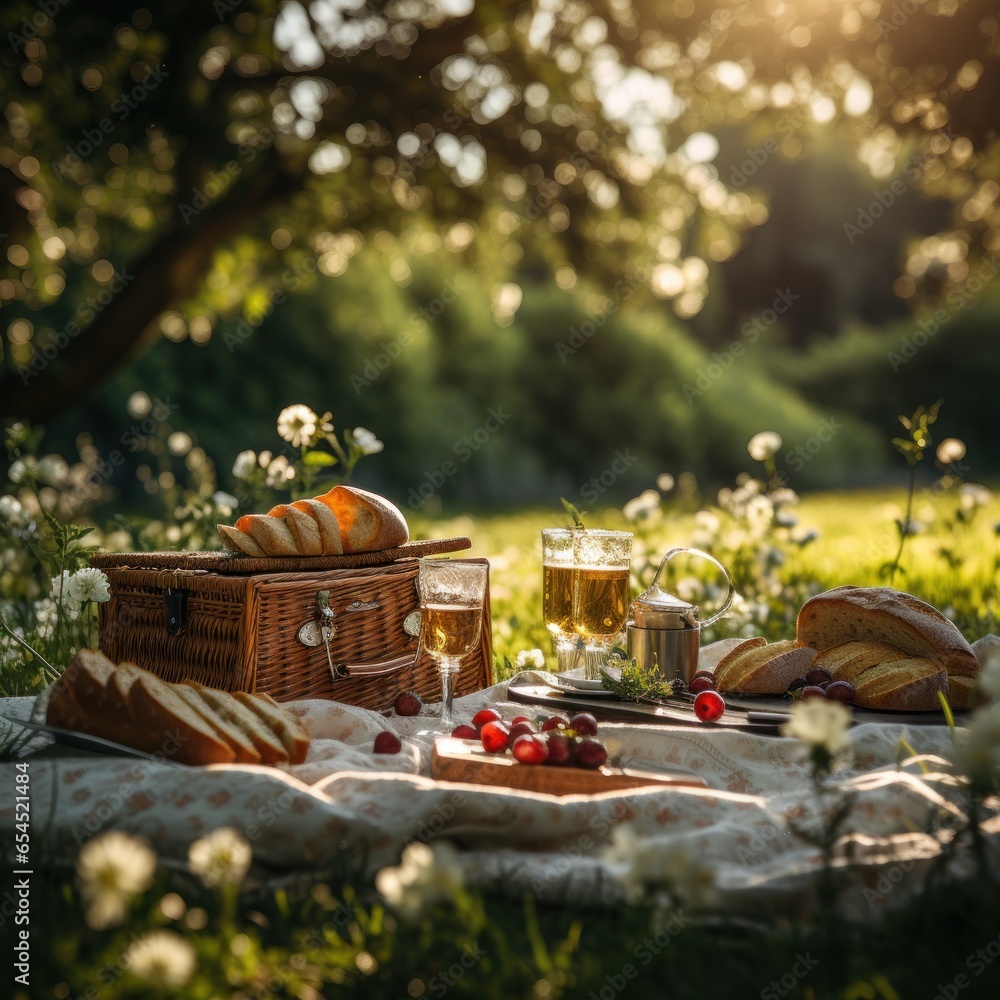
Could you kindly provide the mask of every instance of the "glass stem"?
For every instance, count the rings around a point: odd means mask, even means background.
[[[452,723],[452,712],[454,693],[454,681],[460,670],[460,660],[455,657],[446,657],[441,660],[440,670],[442,685],[442,696],[441,721],[444,726],[451,727]]]

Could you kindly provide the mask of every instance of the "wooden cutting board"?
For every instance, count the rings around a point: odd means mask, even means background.
[[[431,776],[438,780],[507,787],[552,795],[590,794],[651,786],[664,787],[707,787],[703,780],[693,775],[626,769],[607,766],[594,770],[561,766],[524,765],[511,756],[486,753],[478,741],[441,736],[435,739],[431,763]]]

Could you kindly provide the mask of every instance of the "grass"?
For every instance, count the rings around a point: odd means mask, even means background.
[[[919,533],[908,538],[894,586],[926,600],[952,618],[970,641],[997,630],[1000,613],[997,578],[1000,561],[1000,538],[995,527],[1000,518],[1000,504],[995,500],[977,511],[969,524],[956,521],[956,495],[928,490],[916,494],[913,516],[921,527]],[[820,537],[804,547],[785,546],[786,560],[777,574],[792,598],[842,585],[881,586],[888,584],[879,569],[894,556],[899,540],[894,521],[902,517],[906,498],[902,491],[830,492],[805,496],[795,510],[801,526],[817,528]],[[449,520],[413,524],[415,537],[465,534],[474,539],[473,554],[490,558],[494,650],[500,664],[505,656],[513,661],[520,650],[536,647],[550,653],[548,637],[541,620],[540,529],[565,522],[564,515],[551,511],[531,510],[508,514],[468,515]],[[696,530],[694,514],[668,511],[652,530],[639,526],[636,546],[654,560],[671,546],[688,545]],[[799,601],[784,614],[772,614],[758,630],[772,639],[792,636]],[[588,526],[631,530],[636,527],[615,509],[587,519]],[[705,546],[726,564],[726,546],[720,537],[718,546]],[[633,581],[633,595],[649,582],[649,570]]]

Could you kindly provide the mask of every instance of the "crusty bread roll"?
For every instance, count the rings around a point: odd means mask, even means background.
[[[864,588],[845,586],[817,595],[804,604],[797,618],[797,640],[820,650],[816,661],[829,667],[836,677],[852,681],[860,694],[859,686],[869,681],[869,671],[882,665],[908,663],[915,672],[910,678],[918,689],[910,696],[898,695],[896,704],[876,707],[909,708],[911,702],[926,703],[931,710],[941,707],[919,693],[940,683],[936,670],[931,673],[937,680],[930,680],[913,665],[916,660],[928,660],[945,670],[946,678],[942,689],[953,707],[961,709],[972,707],[974,696],[974,682],[979,666],[972,648],[952,622],[930,605],[910,595],[887,588]],[[873,697],[880,701],[885,700],[881,693]]]
[[[768,645],[764,639],[757,637],[738,646],[723,658],[715,669],[716,686],[719,691],[753,694],[784,694],[793,680],[805,674],[809,669],[816,655],[815,651],[792,640],[784,640]]]
[[[309,737],[297,720],[273,700],[244,693],[237,695],[197,685],[168,683],[131,663],[115,665],[97,651],[81,650],[51,691],[45,720],[52,725],[96,736],[180,762],[192,764],[221,763],[301,764],[309,749]]]
[[[914,657],[930,657],[941,661],[950,675],[975,676],[978,670],[978,662],[969,644],[951,621],[931,606],[910,595],[887,588],[864,588],[845,586],[819,594],[806,602],[798,614],[796,636],[799,641],[818,649],[826,649],[840,642],[855,640],[886,643]]]
[[[233,551],[252,556],[313,556],[378,551],[403,545],[408,539],[408,526],[400,510],[385,498],[355,487],[336,486],[323,495],[276,506],[266,514],[252,514],[240,516],[234,527],[219,524],[218,529],[225,546]]]

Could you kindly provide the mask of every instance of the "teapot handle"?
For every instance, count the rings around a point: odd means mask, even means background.
[[[704,621],[699,621],[699,627],[706,627],[712,624],[724,615],[729,610],[735,595],[735,589],[729,573],[722,563],[709,554],[701,550],[685,547],[676,547],[666,552],[661,562],[653,581],[654,586],[659,584],[660,575],[670,559],[679,554],[686,553],[702,558],[712,563],[722,572],[728,587],[727,595],[723,604],[716,614]]]

